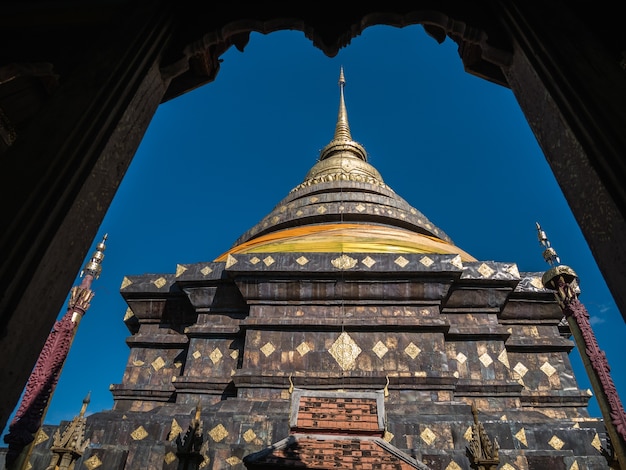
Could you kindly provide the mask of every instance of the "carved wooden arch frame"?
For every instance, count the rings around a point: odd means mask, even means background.
[[[189,35],[181,32],[195,12],[171,12],[168,7],[140,7],[126,19],[131,27],[87,61],[86,74],[100,77],[99,88],[85,86],[85,74],[68,77],[32,125],[26,143],[13,149],[5,180],[29,181],[28,171],[13,165],[35,152],[49,159],[54,174],[47,179],[34,181],[23,204],[11,209],[9,226],[3,234],[0,247],[7,256],[0,272],[5,292],[0,305],[3,320],[0,348],[5,353],[0,374],[0,395],[6,398],[0,406],[4,426],[17,400],[75,276],[81,266],[117,188],[159,103],[216,79],[220,55],[231,46],[243,49],[252,30],[265,34],[284,29],[299,29],[330,58],[368,26],[385,24],[400,27],[421,23],[438,42],[449,36],[459,44],[459,51],[467,71],[510,87],[537,138],[621,311],[626,313],[626,299],[620,291],[626,280],[622,264],[626,257],[625,188],[620,184],[626,174],[620,163],[622,154],[626,154],[626,135],[621,130],[626,120],[626,93],[618,92],[623,84],[622,71],[608,59],[605,49],[578,32],[586,26],[555,7],[533,12],[531,7],[505,1],[489,3],[446,2],[441,10],[412,11],[385,4],[386,13],[377,12],[375,5],[341,18],[333,11],[333,21],[322,14],[313,14],[305,7],[295,12],[256,12],[247,19],[211,23],[202,32]],[[54,134],[49,130],[60,109],[67,120],[56,124]],[[35,324],[23,321],[35,312],[41,316]],[[570,21],[559,29],[549,27],[565,18]],[[45,150],[37,141],[45,138]]]

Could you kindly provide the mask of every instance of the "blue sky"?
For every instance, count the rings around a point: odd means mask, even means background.
[[[332,58],[328,58],[298,31],[283,31],[267,35],[253,34],[243,54],[233,47],[225,55],[216,81],[160,106],[104,220],[92,250],[106,232],[109,236],[101,277],[92,284],[96,295],[80,326],[45,420],[48,424],[71,419],[80,411],[83,398],[91,391],[90,413],[113,408],[109,384],[121,382],[129,350],[124,340],[130,335],[123,322],[126,306],[118,290],[125,275],[175,272],[177,264],[212,261],[266,214],[302,180],[322,149],[332,138],[337,114],[339,91],[337,83],[340,67],[344,66],[346,104],[353,139],[362,144],[387,184],[450,236],[456,244],[480,260],[516,262],[520,271],[546,271],[534,223],[540,222],[562,261],[579,274],[582,293],[580,297],[590,314],[599,345],[607,355],[617,390],[626,394],[626,369],[620,345],[626,335],[626,328],[570,210],[511,91],[465,73],[453,40],[438,44],[419,25],[402,28],[380,26],[370,27]],[[591,388],[576,349],[570,354],[581,388]],[[591,415],[600,416],[598,405],[592,400]]]

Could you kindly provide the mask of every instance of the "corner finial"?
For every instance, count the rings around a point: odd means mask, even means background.
[[[560,259],[557,254],[554,248],[552,248],[546,234],[542,229],[539,223],[536,221],[536,226],[538,235],[538,239],[540,243],[545,249],[543,253],[544,260],[551,266],[553,266],[560,263]]]
[[[81,277],[86,274],[91,274],[94,279],[98,279],[100,275],[102,268],[101,264],[104,257],[104,252],[106,248],[106,241],[108,237],[108,234],[105,234],[101,242],[97,246],[95,251],[92,256],[90,260],[85,267],[81,272]]]
[[[84,397],[82,407],[80,413],[80,417],[83,417],[86,411],[87,407],[90,402],[90,399],[91,391],[89,391],[85,398]]]
[[[568,266],[560,264],[560,259],[555,250],[551,245],[546,234],[542,229],[539,223],[536,222],[537,233],[539,242],[545,249],[543,252],[543,259],[552,267],[542,274],[542,283],[547,289],[556,290],[556,297],[560,304],[565,301],[571,299],[580,293],[580,288],[578,284],[578,277],[574,270]],[[566,291],[558,288],[559,283],[559,279],[564,280],[568,283],[569,287]]]

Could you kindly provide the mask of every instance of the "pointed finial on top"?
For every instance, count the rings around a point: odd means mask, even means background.
[[[101,264],[104,257],[104,252],[106,248],[106,241],[108,237],[108,234],[105,234],[101,242],[97,245],[96,249],[91,258],[83,270],[80,275],[91,274],[94,279],[98,279],[100,275],[102,268]]]
[[[324,160],[334,155],[342,153],[346,156],[354,157],[367,162],[367,154],[364,148],[359,144],[352,140],[348,119],[344,96],[344,89],[346,82],[343,67],[341,67],[339,77],[340,99],[338,115],[333,139],[320,153],[320,160]]]
[[[580,294],[580,288],[578,284],[578,277],[574,270],[568,266],[560,264],[560,259],[555,250],[551,245],[546,234],[542,229],[539,223],[536,222],[536,226],[538,235],[538,239],[541,245],[545,247],[543,254],[543,259],[552,267],[542,274],[542,283],[546,288],[557,291],[555,295],[561,306],[564,301],[568,301]],[[569,285],[567,290],[558,287],[559,280],[564,280]]]
[[[199,421],[200,420],[202,408],[200,400],[199,399],[196,406],[195,417],[195,421]]]
[[[83,404],[81,408],[80,415],[80,417],[83,417],[86,411],[87,407],[90,402],[90,396],[91,392],[89,391],[87,395],[83,400]]]
[[[341,66],[339,82],[340,90],[340,101],[338,117],[334,136],[334,140],[339,141],[351,141],[352,139],[348,122],[347,111],[345,104],[344,93],[344,88],[346,83],[343,68]]]
[[[545,249],[543,253],[544,260],[551,266],[553,266],[560,263],[560,259],[557,254],[554,248],[552,248],[546,234],[542,229],[539,223],[536,221],[536,226],[538,235],[538,239],[540,243]]]

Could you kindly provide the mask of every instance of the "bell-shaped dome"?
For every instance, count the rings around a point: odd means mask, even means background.
[[[473,257],[452,243],[449,237],[384,183],[382,176],[367,160],[367,153],[362,145],[352,140],[344,97],[345,77],[342,69],[340,73],[340,100],[339,111],[333,139],[321,152],[318,160],[305,177],[302,183],[295,187],[270,213],[238,239],[231,249],[221,255],[215,261],[224,261],[229,254],[292,252],[413,253],[460,254],[462,261],[476,261]]]

